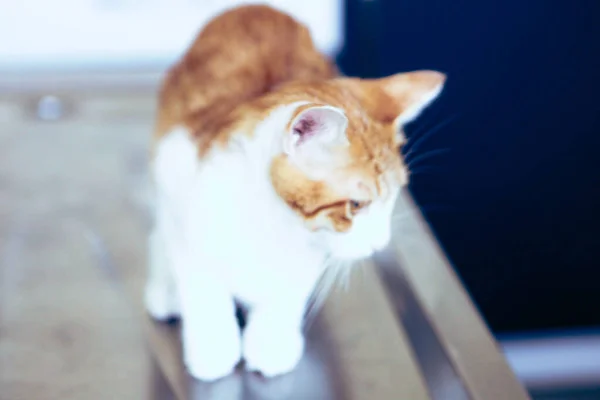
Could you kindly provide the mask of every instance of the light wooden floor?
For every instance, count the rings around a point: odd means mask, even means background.
[[[208,399],[428,399],[427,392],[404,336],[382,291],[377,276],[370,270],[362,270],[359,279],[354,279],[348,292],[335,294],[309,333],[309,350],[296,373],[270,381],[241,372],[210,386],[195,382],[185,374],[181,364],[177,327],[156,325],[146,318],[141,305],[141,289],[144,281],[145,237],[149,227],[146,174],[147,144],[153,117],[154,95],[143,92],[124,94],[65,93],[66,117],[58,121],[40,121],[35,118],[35,96],[13,94],[0,100],[0,400],[139,399],[197,398]]]

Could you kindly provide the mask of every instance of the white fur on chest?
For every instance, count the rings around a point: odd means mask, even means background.
[[[241,136],[227,148],[216,148],[204,158],[198,160],[196,147],[183,127],[175,129],[159,143],[153,171],[159,196],[165,199],[180,234],[176,240],[183,240],[191,250],[191,256],[198,255],[198,263],[210,261],[211,265],[197,265],[198,268],[210,268],[223,280],[235,298],[250,306],[266,302],[284,302],[287,297],[307,297],[322,271],[323,255],[311,247],[306,232],[298,219],[275,194],[269,181],[268,170],[272,152],[277,150],[269,126],[259,127],[252,140]]]

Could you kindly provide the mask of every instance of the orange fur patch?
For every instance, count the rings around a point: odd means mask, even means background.
[[[292,80],[332,78],[337,74],[335,66],[315,48],[307,28],[289,16],[270,7],[261,5],[249,5],[235,8],[220,15],[207,24],[179,62],[171,68],[163,82],[159,96],[159,108],[154,137],[159,138],[177,124],[184,124],[199,136],[203,136],[202,143],[211,142],[216,133],[231,125],[236,116],[230,116],[231,110],[250,100],[266,93],[281,84]]]

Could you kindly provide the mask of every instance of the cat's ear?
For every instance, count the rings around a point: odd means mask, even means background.
[[[421,112],[439,96],[446,80],[446,75],[436,71],[424,70],[397,74],[385,78],[377,79],[373,81],[391,100],[391,104],[384,106],[388,113],[385,117],[394,121],[398,128],[410,122],[419,116]]]
[[[346,133],[348,122],[347,118],[342,110],[331,106],[317,105],[308,104],[298,108],[287,127],[287,131],[284,138],[283,149],[286,154],[291,157],[304,158],[318,158],[321,156],[326,156],[326,152],[338,146],[343,146],[348,144]]]

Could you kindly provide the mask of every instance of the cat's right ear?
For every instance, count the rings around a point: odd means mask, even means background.
[[[345,132],[349,121],[342,110],[331,106],[315,105],[308,104],[298,108],[287,127],[287,131],[284,139],[283,150],[289,157],[301,160],[312,159],[316,160],[322,157],[327,157],[327,151],[338,146],[343,146],[349,143]]]

